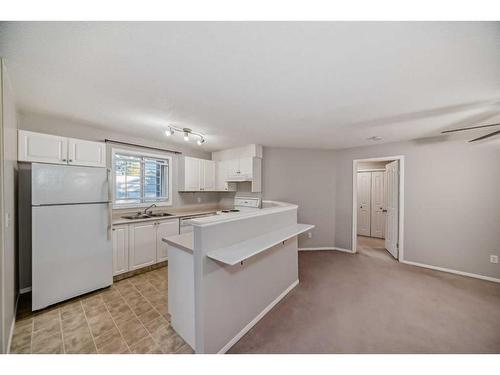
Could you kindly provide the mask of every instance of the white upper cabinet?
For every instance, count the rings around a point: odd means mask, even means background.
[[[249,178],[253,177],[253,158],[251,157],[248,157],[244,158],[240,158],[239,161],[239,174],[245,177],[249,177]]]
[[[230,160],[223,160],[216,162],[216,191],[236,191],[236,185],[233,183],[227,183],[227,179],[229,175]]]
[[[259,168],[262,159],[258,158],[250,157],[246,157],[237,159],[227,160],[228,164],[228,178],[236,180],[252,180]]]
[[[20,130],[18,133],[18,161],[53,163],[58,164],[67,164],[67,158],[68,142],[67,138],[51,135]]]
[[[201,163],[201,159],[194,158],[190,157],[184,157],[184,187],[180,190],[189,191],[197,191],[201,190],[200,177]]]
[[[215,162],[211,160],[201,159],[190,157],[184,157],[183,174],[180,174],[179,189],[181,191],[215,191]]]
[[[211,160],[201,160],[201,170],[200,174],[202,178],[201,179],[201,190],[212,191],[216,190],[215,187],[215,162]]]
[[[106,151],[105,144],[100,142],[95,142],[33,132],[21,130],[18,131],[18,161],[79,165],[83,166],[102,167],[106,167]]]
[[[85,166],[106,167],[106,148],[104,143],[88,141],[79,139],[69,138],[68,141],[68,164]]]
[[[200,159],[191,157],[184,157],[180,164],[180,168],[178,190],[187,192],[198,191],[237,191],[237,182],[251,182],[251,192],[261,192],[261,174],[262,158],[252,156],[233,159],[213,160]]]

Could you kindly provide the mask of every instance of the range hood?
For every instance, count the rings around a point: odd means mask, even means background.
[[[231,176],[226,179],[226,182],[251,182],[253,181],[252,177],[244,176]]]

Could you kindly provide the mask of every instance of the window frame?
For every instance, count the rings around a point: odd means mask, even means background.
[[[172,190],[173,182],[172,184],[173,168],[173,158],[171,155],[167,154],[144,152],[135,150],[112,148],[111,156],[112,184],[112,205],[113,209],[140,208],[144,208],[154,204],[159,207],[164,206],[173,206],[172,197],[173,192]],[[166,175],[168,179],[166,186],[168,193],[168,200],[156,201],[152,201],[145,203],[116,203],[115,195],[116,191],[116,175],[114,159],[115,161],[115,154],[123,154],[142,157],[155,158],[168,161],[168,172]]]

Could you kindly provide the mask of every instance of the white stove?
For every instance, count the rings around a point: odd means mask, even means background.
[[[192,217],[186,217],[180,219],[180,234],[194,231],[193,230],[193,227],[190,222],[191,220],[205,217],[209,216],[220,215],[228,215],[246,212],[257,210],[261,209],[261,199],[258,197],[252,197],[236,196],[234,200],[233,209],[226,209],[209,214],[199,215]]]
[[[261,199],[258,197],[249,197],[239,196],[241,197],[236,196],[234,200],[234,208],[226,210],[219,211],[222,213],[220,214],[229,213],[246,212],[257,209],[261,209]]]

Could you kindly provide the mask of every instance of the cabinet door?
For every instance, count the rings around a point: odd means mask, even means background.
[[[112,231],[113,260],[113,276],[129,271],[129,262],[128,229],[128,225],[114,227]]]
[[[201,160],[202,168],[202,181],[203,181],[202,185],[201,190],[208,191],[214,191],[215,189],[215,162],[211,160]]]
[[[68,163],[75,165],[97,167],[106,167],[106,151],[104,143],[81,140],[80,139],[68,138]]]
[[[161,240],[164,239],[162,238],[174,235],[179,234],[179,219],[174,220],[160,221],[157,225],[156,248],[157,246],[157,262],[161,262],[167,260],[168,256],[167,249],[167,244]]]
[[[252,177],[253,175],[253,158],[251,157],[246,157],[248,158],[243,158],[239,159],[239,174],[242,176],[248,177]]]
[[[18,133],[18,161],[41,162],[59,164],[67,164],[67,151],[68,147],[67,138],[51,135],[32,132],[20,130]]]
[[[237,189],[236,183],[227,183],[227,179],[229,175],[229,165],[230,161],[228,160],[216,161],[216,180],[215,187],[216,191],[236,191]]]
[[[219,191],[225,191],[226,189],[227,184],[226,180],[227,176],[227,161],[223,160],[221,161],[217,161],[216,164],[216,190]]]
[[[239,159],[230,159],[232,160],[227,160],[227,177],[238,177],[240,176],[239,169]]]
[[[199,191],[201,186],[200,185],[200,178],[201,166],[200,159],[188,157],[185,157],[184,160],[185,166],[184,164],[185,177],[184,175],[185,180],[184,191]]]
[[[129,226],[129,269],[132,270],[138,269],[156,263],[156,227],[155,222],[144,222],[142,223],[133,224]]]

